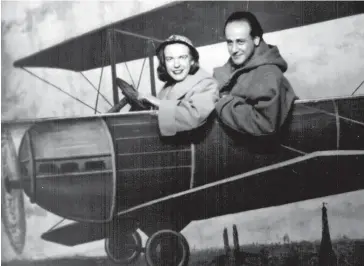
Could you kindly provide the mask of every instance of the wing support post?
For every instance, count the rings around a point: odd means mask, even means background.
[[[111,70],[112,77],[113,95],[113,101],[115,106],[119,101],[119,98],[117,86],[116,81],[116,69],[115,52],[115,48],[114,50],[115,44],[115,33],[113,29],[109,30],[108,29],[109,47],[109,51]]]
[[[156,86],[155,82],[154,67],[154,62],[153,57],[155,49],[153,40],[148,40],[148,54],[150,69],[150,76],[151,88],[151,92],[153,96],[156,96]]]

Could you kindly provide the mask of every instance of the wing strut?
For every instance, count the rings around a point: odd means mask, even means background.
[[[115,38],[114,31],[113,29],[108,31],[109,46],[110,50],[109,57],[110,55],[110,60],[112,79],[113,93],[113,97],[114,105],[115,105],[119,102],[119,98],[117,86],[116,81],[116,72],[115,53],[114,45],[115,43]]]
[[[112,105],[108,99],[100,92],[99,93],[99,88],[98,90],[93,83],[82,73],[84,72],[80,72],[80,73],[84,78],[92,87],[93,88],[98,92],[98,94],[100,94],[105,101],[112,107]],[[97,110],[97,106],[96,104],[96,108]]]
[[[364,83],[364,79],[359,85],[353,92],[351,95],[353,96],[359,89]]]
[[[153,96],[156,96],[156,88],[154,70],[154,63],[153,58],[155,51],[155,47],[154,42],[161,43],[164,41],[153,37],[143,35],[134,33],[127,31],[118,29],[114,29],[114,32],[138,38],[147,40],[148,41],[147,46],[150,69],[150,74],[151,92]],[[112,61],[110,65],[113,65]]]
[[[101,83],[103,75],[104,68],[105,66],[105,62],[106,54],[108,47],[108,43],[112,42],[109,39],[107,34],[106,38],[106,41],[102,58],[102,66],[100,75],[99,80],[99,84],[98,84],[96,100],[95,105],[95,109],[97,109],[99,96],[100,94],[103,95],[100,92],[101,87]],[[110,103],[110,104],[112,107],[114,106]]]
[[[42,78],[30,71],[23,67],[20,68],[22,69],[30,74],[46,83],[46,84],[50,85],[55,88],[59,90],[67,95],[72,98],[86,106],[98,113],[101,113],[95,108],[94,108],[81,100],[76,97],[75,97],[69,93],[63,90],[59,87],[46,80]]]
[[[149,40],[148,43],[148,54],[150,69],[150,76],[151,88],[151,92],[153,96],[156,96],[156,86],[155,82],[154,67],[154,62],[153,57],[155,49],[153,40]]]
[[[151,40],[161,43],[164,41],[156,38],[143,35],[139,34],[133,33],[132,32],[118,29],[115,29],[114,31],[119,33],[135,37],[142,39],[149,40],[147,41]]]

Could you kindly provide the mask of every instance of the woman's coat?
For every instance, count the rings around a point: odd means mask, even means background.
[[[215,79],[205,71],[200,68],[194,75],[188,75],[183,81],[172,84],[171,85],[167,84],[162,88],[157,97],[161,100],[158,115],[158,121],[161,135],[166,136],[171,136],[179,132],[193,129],[202,125],[213,110],[218,99],[218,85]]]

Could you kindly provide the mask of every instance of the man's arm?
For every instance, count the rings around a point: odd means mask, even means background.
[[[277,131],[280,123],[280,94],[281,92],[280,87],[283,76],[282,72],[277,67],[267,66],[263,66],[256,70],[255,77],[247,93],[243,95],[239,96],[228,95],[219,100],[216,106],[217,113],[222,122],[228,126],[238,131],[256,136],[272,134]]]

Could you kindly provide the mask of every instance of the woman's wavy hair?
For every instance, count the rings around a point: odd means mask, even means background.
[[[168,74],[165,64],[164,48],[168,45],[173,43],[168,43],[157,52],[157,57],[159,61],[159,66],[157,67],[157,71],[158,77],[161,81],[169,83],[173,83],[174,79]],[[188,47],[193,60],[194,60],[194,64],[191,67],[189,73],[190,75],[194,75],[199,69],[199,54],[197,50],[189,45],[183,42],[173,42],[176,43],[180,43],[185,45]]]

